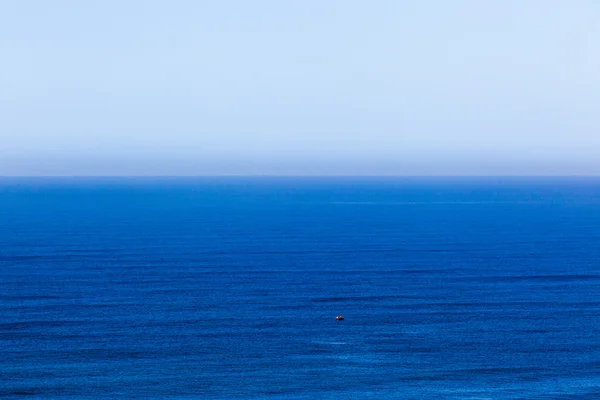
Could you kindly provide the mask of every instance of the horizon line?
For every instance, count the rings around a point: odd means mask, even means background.
[[[278,175],[274,174],[224,174],[204,175],[201,174],[197,175],[0,175],[0,179],[12,178],[115,178],[600,178],[600,174],[596,175],[573,174],[557,175],[519,175],[515,174],[499,175],[467,175],[463,174],[449,175],[386,175],[368,174],[364,175],[348,174],[308,174],[304,175],[300,174],[282,174]]]

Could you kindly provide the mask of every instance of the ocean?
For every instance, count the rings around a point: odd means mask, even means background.
[[[0,178],[0,398],[83,399],[392,399],[600,399],[600,178],[227,178]]]

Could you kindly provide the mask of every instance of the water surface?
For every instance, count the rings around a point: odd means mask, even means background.
[[[0,179],[0,398],[92,399],[96,398],[199,399],[600,399],[600,179],[507,178],[461,179],[334,178],[46,179]],[[334,320],[340,313],[346,317],[341,323]]]

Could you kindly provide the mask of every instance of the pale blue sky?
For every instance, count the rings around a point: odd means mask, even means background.
[[[201,175],[205,174],[486,175],[541,175],[600,174],[600,3],[596,0],[482,0],[267,1],[131,0],[9,0],[0,2],[0,175]]]

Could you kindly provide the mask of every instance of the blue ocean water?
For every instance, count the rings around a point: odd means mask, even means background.
[[[0,182],[0,398],[94,399],[98,398],[201,399],[600,399],[600,179],[482,178],[337,178],[41,179],[3,178]]]

